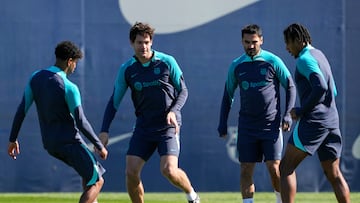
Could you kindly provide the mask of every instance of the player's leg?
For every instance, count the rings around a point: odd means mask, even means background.
[[[264,139],[262,142],[263,150],[264,154],[264,158],[269,174],[271,181],[272,186],[274,190],[276,198],[276,203],[281,203],[280,186],[280,173],[279,169],[280,161],[282,157],[283,145],[283,138],[282,131],[280,128],[279,133],[276,133],[276,135],[275,139]],[[271,137],[271,133],[270,136],[268,137]]]
[[[281,161],[280,164],[280,188],[282,200],[283,203],[293,203],[295,202],[295,198],[297,187],[296,175],[295,170],[300,163],[304,160],[307,155],[307,153],[297,148],[293,145],[289,143],[286,148],[284,156]]]
[[[131,155],[127,155],[126,158],[126,184],[128,193],[132,203],[143,203],[144,201],[144,188],[141,179],[141,171],[145,163],[145,161],[141,158],[137,156]]]
[[[196,192],[195,192],[187,175],[183,170],[178,167],[178,157],[173,155],[163,155],[162,157],[161,155],[160,165],[160,169],[163,176],[167,178],[169,181],[171,183],[178,188],[187,194],[187,199],[188,197],[189,202],[200,203],[199,197]]]
[[[177,157],[173,155],[164,155],[162,156],[161,157],[160,164],[160,168],[162,175],[168,179],[172,184],[180,189],[186,193],[190,193],[192,189],[192,187],[190,181],[188,177],[184,171],[178,167],[178,157]]]
[[[61,160],[76,170],[78,174],[82,177],[83,183],[83,188],[84,190],[80,198],[79,203],[92,203],[97,201],[97,197],[103,185],[104,181],[102,175],[105,171],[105,170],[98,161],[97,163],[95,156],[85,145],[78,143],[74,144],[70,144],[56,148],[56,151],[49,151],[50,154],[56,158]]]
[[[289,139],[284,155],[280,163],[280,181],[281,195],[283,203],[293,203],[295,200],[296,191],[297,187],[295,170],[302,161],[309,155],[314,155],[323,142],[326,137],[321,135],[328,133],[328,130],[323,128],[319,123],[310,122],[305,119],[300,119],[296,124],[294,128],[293,132]]]
[[[84,178],[82,181],[83,185],[83,192],[80,198],[79,203],[97,203],[97,199],[98,195],[99,194],[104,183],[104,180],[101,176],[98,181],[94,184],[89,186],[87,186],[87,182]]]
[[[332,129],[329,133],[323,143],[318,150],[318,155],[321,162],[321,165],[326,176],[332,186],[338,202],[342,203],[346,203],[350,202],[350,191],[347,183],[343,176],[343,175],[340,169],[340,159],[342,147],[341,140],[341,134],[339,129]]]
[[[128,193],[132,203],[144,203],[144,188],[141,179],[141,172],[143,167],[146,162],[152,155],[156,148],[156,142],[155,142],[148,138],[152,137],[146,133],[147,132],[140,128],[136,128],[130,140],[126,158],[126,172],[125,170],[126,178],[126,184]]]
[[[256,163],[254,162],[241,162],[240,165],[240,186],[242,197],[244,200],[245,203],[246,201],[246,199],[253,199],[253,198],[255,191],[255,187],[253,177],[254,170]]]
[[[158,151],[161,157],[160,160],[160,170],[163,176],[167,178],[172,184],[181,190],[186,193],[188,201],[194,203],[200,203],[200,199],[198,195],[193,188],[189,179],[187,175],[178,165],[178,158],[180,151],[180,138],[179,134],[175,135],[175,128],[170,128],[165,130],[159,141],[158,147]]]
[[[350,203],[350,193],[348,185],[345,180],[339,167],[339,158],[334,160],[323,161],[322,160],[321,165],[327,178],[332,186],[333,189],[338,202],[341,203]]]
[[[243,200],[243,203],[253,203],[253,198],[255,191],[255,187],[253,177],[254,170],[255,168],[256,162],[261,162],[263,159],[263,152],[261,148],[261,144],[258,141],[255,135],[256,132],[252,132],[245,130],[238,130],[237,148],[239,157],[240,167],[240,188]]]

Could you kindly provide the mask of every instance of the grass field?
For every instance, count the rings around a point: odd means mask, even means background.
[[[0,193],[0,203],[76,203],[81,193]],[[200,191],[201,203],[242,203],[240,193],[230,192],[221,192],[201,193]],[[185,195],[181,193],[145,193],[145,203],[186,203]],[[320,193],[298,193],[296,199],[296,203],[335,203],[337,202],[333,193],[327,192]],[[99,198],[99,203],[130,203],[129,199],[126,193],[111,193],[103,192]],[[273,193],[263,193],[258,192],[254,198],[256,203],[272,203],[276,201]],[[353,203],[360,203],[360,193],[351,193],[351,199]]]

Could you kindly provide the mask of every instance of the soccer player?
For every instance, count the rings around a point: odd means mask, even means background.
[[[284,156],[280,163],[281,181],[281,194],[283,203],[291,203],[295,202],[296,186],[296,179],[295,168],[309,155],[313,155],[316,151],[322,167],[327,178],[331,184],[335,193],[338,202],[345,203],[350,202],[349,193],[349,188],[340,170],[339,165],[342,147],[341,134],[339,128],[339,118],[335,100],[337,92],[330,65],[327,59],[323,53],[311,45],[311,37],[307,28],[300,24],[291,24],[285,29],[283,33],[287,51],[296,58],[296,62],[295,81],[300,101],[300,107],[293,108],[291,111],[291,117],[297,121],[296,125],[287,145]]]
[[[22,124],[28,110],[34,101],[36,105],[39,119],[41,134],[44,147],[50,155],[62,161],[76,170],[78,174],[82,177],[83,187],[84,190],[79,201],[81,203],[90,203],[97,202],[97,197],[104,183],[102,176],[105,170],[96,160],[94,156],[88,149],[79,132],[79,131],[89,139],[102,159],[106,159],[108,152],[99,139],[90,124],[87,120],[82,109],[80,93],[78,87],[66,77],[73,73],[76,67],[78,60],[82,58],[82,53],[78,47],[73,43],[69,41],[63,41],[56,46],[55,50],[56,60],[55,65],[33,73],[25,89],[24,95],[15,115],[9,139],[8,153],[14,160],[20,152],[19,143],[17,139]]]
[[[220,120],[218,130],[220,137],[226,138],[227,134],[227,123],[228,117],[234,98],[234,93],[238,86],[240,90],[240,100],[241,106],[238,119],[238,132],[237,149],[239,154],[240,168],[240,183],[243,203],[250,203],[254,202],[253,198],[255,191],[255,187],[253,179],[253,175],[256,162],[260,162],[265,161],[276,196],[276,201],[281,203],[280,190],[280,180],[279,167],[283,146],[282,130],[289,131],[291,127],[290,109],[294,106],[296,94],[296,90],[290,73],[281,59],[272,53],[261,48],[263,41],[262,29],[257,24],[252,24],[242,28],[242,43],[245,53],[232,62],[229,69],[221,106]],[[282,117],[280,110],[280,85],[284,88],[286,93],[285,110]]]
[[[176,61],[172,56],[153,50],[152,48],[154,29],[145,23],[137,22],[131,27],[129,36],[131,45],[135,54],[126,62],[119,69],[112,94],[105,110],[101,132],[99,136],[103,143],[107,145],[108,139],[108,134],[110,125],[118,109],[120,103],[127,89],[130,88],[136,116],[136,124],[129,145],[126,158],[126,180],[127,190],[131,200],[134,203],[144,203],[144,188],[140,176],[144,165],[157,149],[160,156],[160,168],[162,175],[166,177],[173,185],[185,192],[189,203],[200,203],[200,199],[198,195],[194,190],[185,172],[178,167],[178,158],[180,150],[180,145],[179,134],[181,122],[181,110],[187,98],[188,93],[182,72]]]

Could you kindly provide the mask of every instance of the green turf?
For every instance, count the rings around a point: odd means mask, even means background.
[[[0,193],[0,203],[76,203],[81,193]],[[200,192],[201,202],[204,203],[242,203],[240,193],[230,192],[212,192],[210,193]],[[180,193],[145,193],[145,203],[185,203],[186,201],[184,194]],[[333,193],[327,192],[323,192],[321,193],[298,193],[296,197],[296,203],[335,203],[337,202]],[[126,193],[104,193],[99,196],[99,203],[130,203],[129,199]],[[276,201],[273,193],[269,193],[257,192],[254,199],[256,203],[272,203]],[[351,193],[351,198],[352,202],[356,203],[360,202],[360,193]]]

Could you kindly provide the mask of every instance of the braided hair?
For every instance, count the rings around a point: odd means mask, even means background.
[[[290,25],[283,31],[284,37],[286,42],[291,41],[298,40],[306,44],[311,44],[312,42],[310,34],[307,28],[300,24],[296,23]]]

